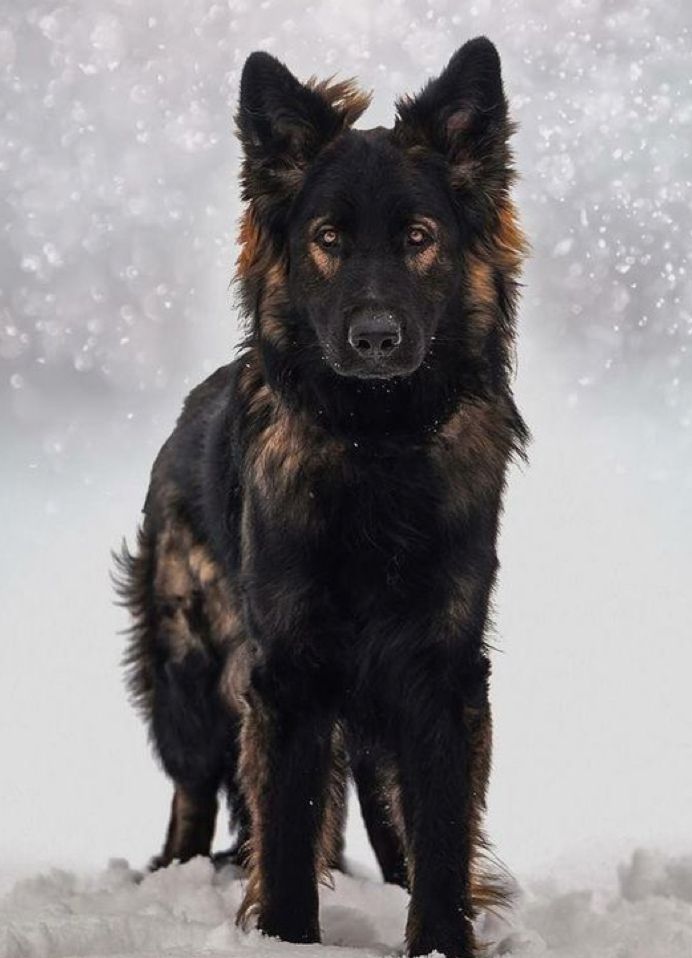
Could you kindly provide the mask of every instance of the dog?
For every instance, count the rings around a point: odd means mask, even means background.
[[[226,791],[237,842],[230,856],[248,870],[238,921],[289,942],[319,942],[318,883],[342,862],[345,790],[349,774],[356,783],[366,826],[385,879],[408,886],[407,953],[463,958],[478,954],[473,921],[477,909],[499,905],[504,889],[488,868],[482,822],[491,751],[487,632],[491,598],[497,573],[496,540],[508,465],[524,452],[529,435],[511,391],[519,273],[527,247],[510,197],[514,174],[509,142],[512,131],[496,48],[483,36],[465,43],[420,93],[397,101],[394,128],[354,129],[370,100],[352,81],[301,82],[268,52],[251,53],[243,69],[236,125],[242,146],[242,215],[237,280],[249,331],[237,357],[193,390],[154,464],[135,551],[120,555],[120,593],[134,618],[126,659],[131,691],[174,789],[168,834],[155,866],[210,853],[220,792]]]

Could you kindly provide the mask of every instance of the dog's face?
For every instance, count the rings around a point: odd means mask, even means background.
[[[395,128],[357,131],[350,126],[369,101],[348,83],[332,85],[302,84],[279,62],[265,53],[252,54],[244,69],[238,125],[245,152],[244,195],[250,202],[256,235],[250,241],[264,250],[241,277],[251,289],[250,307],[271,313],[275,331],[280,310],[301,348],[317,345],[324,361],[340,376],[377,379],[408,376],[421,366],[435,339],[454,335],[446,326],[451,304],[458,302],[464,275],[464,252],[483,227],[506,188],[509,174],[506,140],[509,131],[498,56],[492,44],[482,38],[462,46],[442,75],[417,96],[399,102]],[[270,296],[260,271],[274,276]]]
[[[422,364],[446,304],[458,287],[460,232],[443,178],[417,167],[384,129],[366,133],[352,131],[342,135],[338,144],[322,153],[310,171],[288,219],[289,281],[292,302],[300,302],[307,320],[314,329],[326,361],[340,375],[364,378],[388,378],[410,374]]]

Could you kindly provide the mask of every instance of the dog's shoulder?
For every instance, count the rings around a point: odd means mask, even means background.
[[[203,518],[209,507],[208,498],[216,482],[228,483],[234,470],[232,443],[233,398],[242,361],[238,359],[219,368],[189,393],[173,430],[162,446],[153,464],[148,492],[143,510],[154,522],[173,512],[183,515],[196,526],[204,526]]]
[[[237,360],[220,367],[203,381],[193,388],[184,401],[182,410],[176,424],[175,432],[183,431],[189,426],[199,428],[206,421],[219,405],[223,401],[231,394],[234,382],[237,376],[241,360]]]

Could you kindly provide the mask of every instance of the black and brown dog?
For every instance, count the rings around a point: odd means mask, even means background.
[[[386,879],[408,884],[411,898],[406,938],[409,954],[468,958],[476,953],[472,920],[477,907],[495,904],[503,891],[486,873],[481,825],[492,743],[485,633],[497,567],[496,538],[508,463],[528,438],[510,388],[518,275],[525,247],[511,201],[510,125],[497,51],[483,37],[465,44],[421,94],[400,100],[393,129],[354,130],[369,100],[349,82],[302,83],[267,53],[253,53],[243,69],[237,125],[244,152],[242,179],[245,208],[237,275],[250,331],[238,357],[194,390],[154,466],[136,553],[121,556],[121,590],[135,620],[128,655],[131,686],[175,791],[168,834],[159,864],[210,852],[220,789],[226,789],[248,882],[239,920],[255,917],[262,932],[293,942],[318,942],[318,880],[340,861],[346,778],[353,773],[371,840]]]

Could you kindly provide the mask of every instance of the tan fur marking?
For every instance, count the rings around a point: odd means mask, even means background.
[[[326,279],[332,279],[338,271],[339,267],[339,261],[337,257],[332,255],[326,250],[314,242],[309,243],[309,254],[317,270]]]
[[[176,785],[171,806],[171,814],[164,849],[160,860],[162,864],[168,864],[172,861],[195,854],[209,854],[213,839],[218,805],[216,796],[211,796],[205,801],[195,801],[182,786]]]
[[[330,869],[338,867],[343,849],[343,834],[346,810],[346,788],[348,769],[342,729],[337,723],[332,732],[332,758],[326,795],[321,834],[316,857],[316,869],[318,880],[330,887],[334,887]]]
[[[285,265],[282,261],[276,260],[269,265],[264,273],[262,290],[260,295],[259,310],[260,329],[265,337],[276,346],[286,345],[288,340],[284,317],[288,302],[288,296],[286,288],[286,272]]]
[[[266,258],[268,242],[256,218],[252,207],[248,206],[243,213],[240,222],[238,237],[238,243],[240,250],[236,263],[236,273],[239,278],[243,279],[260,271],[262,262]]]
[[[490,708],[487,704],[481,709],[465,708],[464,720],[470,732],[472,753],[471,766],[471,792],[472,798],[471,821],[471,896],[475,912],[481,910],[497,913],[511,905],[508,876],[505,871],[493,857],[490,845],[483,831],[482,822],[486,806],[486,795],[492,756],[492,720]]]
[[[247,697],[250,686],[250,682],[253,659],[248,642],[240,637],[228,654],[225,664],[220,685],[220,689],[225,701],[233,713],[237,716],[243,715],[247,707]]]
[[[274,485],[279,483],[285,489],[296,480],[303,461],[304,445],[304,438],[294,424],[290,415],[281,415],[264,432],[255,463],[255,478],[266,496]]]
[[[507,353],[508,366],[512,361],[514,337],[512,314],[502,311],[499,296],[499,284],[510,301],[514,295],[521,268],[528,246],[518,222],[515,210],[509,197],[504,197],[497,207],[497,214],[493,231],[482,240],[477,241],[465,254],[465,276],[464,299],[465,320],[471,348],[479,357],[484,355],[488,334],[499,327]]]
[[[199,813],[198,805],[193,801],[182,786],[177,786],[175,790],[173,799],[174,843],[176,846],[180,846],[184,840],[184,833],[194,825]]]
[[[476,306],[480,305],[489,309],[493,309],[497,302],[496,288],[493,279],[493,270],[491,264],[474,253],[468,253],[466,258],[467,266],[467,277],[470,290],[470,296],[472,303]]]
[[[321,81],[312,76],[305,85],[317,92],[341,117],[345,126],[351,126],[365,111],[370,104],[372,97],[372,91],[364,91],[358,88],[356,78],[347,78],[337,82],[333,76]]]
[[[515,278],[518,273],[525,258],[529,251],[529,244],[521,228],[516,210],[511,200],[507,198],[499,207],[498,214],[498,228],[494,236],[494,242],[498,267],[509,272],[511,278]]]
[[[255,421],[271,408],[273,401],[273,394],[269,385],[265,382],[261,362],[256,350],[252,349],[249,353],[248,358],[239,375],[239,393],[247,403],[248,419]]]
[[[267,788],[269,775],[266,763],[268,740],[267,720],[259,703],[253,701],[252,705],[246,704],[240,735],[240,753],[238,769],[239,778],[252,823],[247,851],[248,877],[244,897],[236,917],[236,924],[246,930],[254,917],[260,912],[263,895],[262,855],[261,840],[263,825],[262,798]]]
[[[254,418],[270,408],[272,401],[272,391],[268,384],[264,383],[253,393],[248,406],[248,417]]]
[[[186,560],[186,553],[190,544],[189,535],[186,529],[176,524],[171,523],[162,530],[157,543],[157,559],[154,586],[155,596],[165,601],[178,601],[184,603],[189,597],[192,586],[192,581]]]
[[[189,528],[181,522],[171,518],[161,531],[157,543],[154,579],[154,592],[156,599],[166,611],[165,621],[165,635],[174,660],[180,660],[192,650],[204,648],[204,638],[191,630],[187,614],[191,609],[195,594],[202,593],[203,609],[210,627],[212,641],[219,645],[225,644],[230,638],[240,633],[242,628],[237,600],[218,566],[211,558],[205,547],[195,541]]]
[[[316,513],[310,506],[312,480],[338,458],[343,452],[343,444],[329,436],[301,415],[282,407],[276,407],[273,420],[259,436],[250,452],[252,479],[260,493],[279,503],[282,510],[288,509],[293,517],[306,521]]]
[[[270,422],[256,438],[248,451],[247,462],[250,482],[269,503],[274,501],[276,492],[281,493],[278,503],[282,509],[289,508],[294,516],[299,502],[306,506],[305,500],[309,495],[309,479],[316,468],[338,452],[340,446],[310,423],[306,418],[285,408],[264,380],[260,361],[253,351],[247,366],[241,371],[240,389],[248,405],[248,415],[255,420],[269,416]],[[290,493],[290,502],[284,501]]]
[[[476,608],[479,592],[482,585],[478,578],[470,573],[455,576],[452,595],[444,611],[445,624],[454,628],[467,621]]]
[[[190,543],[186,528],[171,522],[162,531],[158,538],[154,582],[154,592],[156,600],[165,611],[162,620],[162,628],[173,661],[181,661],[190,651],[203,649],[202,639],[190,630],[187,613],[191,607],[194,583],[187,564],[187,553]]]
[[[286,334],[283,316],[287,302],[285,263],[274,253],[268,236],[259,222],[252,206],[248,206],[241,218],[238,240],[240,251],[236,264],[236,276],[238,280],[256,284],[261,331],[268,340],[278,346],[286,344]]]
[[[507,424],[508,418],[502,405],[496,401],[492,403],[463,404],[453,415],[438,433],[431,449],[432,460],[438,463],[441,478],[446,482],[449,491],[446,506],[450,515],[465,512],[481,493],[493,500],[502,489],[507,463],[512,451],[512,436]]]
[[[462,459],[467,462],[479,459],[490,464],[505,465],[510,438],[506,431],[502,407],[498,408],[498,402],[463,404],[450,418],[437,435],[454,458]]]
[[[475,333],[476,348],[482,353],[487,333],[494,327],[498,320],[498,311],[497,292],[495,287],[492,262],[488,262],[487,254],[483,256],[473,252],[466,252],[466,315],[469,326]]]
[[[419,274],[423,274],[429,271],[430,269],[438,259],[439,249],[437,242],[433,242],[418,251],[414,251],[408,254],[406,258],[408,264],[412,270]]]

